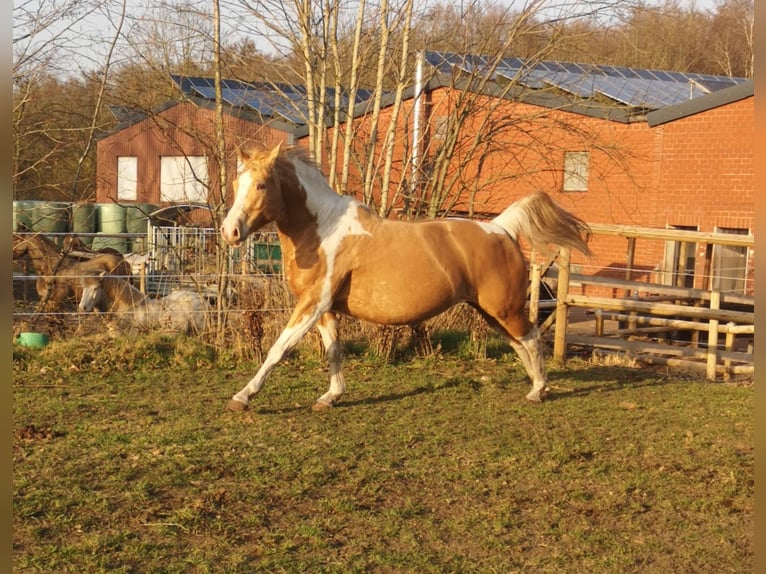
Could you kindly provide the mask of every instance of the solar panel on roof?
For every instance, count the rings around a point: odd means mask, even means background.
[[[571,73],[578,74],[587,73],[587,70],[580,65],[575,63],[562,63],[562,65],[566,71]]]
[[[521,59],[513,57],[506,57],[501,60],[499,67],[507,69],[519,69],[523,67],[525,63]]]
[[[545,80],[549,73],[537,70],[519,70],[512,79],[517,81],[524,86],[533,89],[541,89],[547,87]]]
[[[717,79],[713,80],[709,79],[702,79],[700,80],[696,80],[696,83],[703,87],[707,92],[713,92],[736,85],[738,83],[727,79]]]
[[[192,89],[195,93],[196,92],[203,97],[209,99],[215,99],[215,93],[214,88],[203,86],[193,86]]]
[[[545,80],[550,84],[569,93],[585,98],[589,98],[593,96],[594,90],[594,77],[583,74],[563,73],[558,73]]]
[[[641,69],[636,69],[635,71],[639,78],[650,80],[653,79],[657,79],[655,75],[649,70]]]

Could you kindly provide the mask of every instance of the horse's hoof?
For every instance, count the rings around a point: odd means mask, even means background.
[[[549,393],[549,389],[546,388],[539,391],[532,391],[526,395],[526,399],[531,402],[541,403],[548,397]]]
[[[247,404],[237,400],[231,399],[227,405],[227,409],[231,411],[239,412],[247,410],[248,406]]]
[[[317,400],[312,407],[312,410],[316,412],[319,411],[327,410],[333,408],[333,404],[329,403],[323,401]]]

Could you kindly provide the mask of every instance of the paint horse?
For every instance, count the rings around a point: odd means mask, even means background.
[[[84,274],[102,271],[119,277],[130,278],[132,274],[131,265],[118,253],[105,253],[97,252],[83,253],[80,257],[73,252],[61,251],[55,243],[40,233],[13,233],[13,260],[29,258],[37,275],[36,288],[43,307],[55,308],[71,297],[77,302],[81,295],[80,277]]]
[[[333,406],[345,391],[336,313],[383,325],[400,325],[418,322],[434,316],[463,301],[476,309],[494,329],[506,336],[520,358],[533,384],[526,398],[540,403],[549,392],[540,335],[524,311],[528,284],[527,264],[517,241],[522,234],[533,249],[553,245],[576,249],[590,256],[586,238],[589,229],[583,221],[558,206],[543,192],[532,193],[514,203],[492,221],[482,222],[464,219],[449,219],[408,222],[383,219],[355,199],[335,193],[317,167],[299,149],[281,150],[279,145],[271,151],[239,152],[243,168],[234,185],[235,199],[221,226],[222,238],[231,246],[240,246],[250,233],[272,221],[276,223],[281,243],[287,280],[298,301],[282,333],[278,336],[257,373],[229,402],[230,410],[244,410],[252,396],[260,391],[268,375],[283,357],[314,326],[318,327],[329,362],[330,387],[313,405],[315,411]]]
[[[148,328],[158,328],[172,332],[181,332],[189,334],[198,334],[204,330],[213,307],[195,291],[183,290],[174,291],[162,298],[151,298],[125,280],[103,273],[87,274],[81,278],[82,294],[79,304],[79,311],[85,313],[96,311],[106,312],[126,316],[136,326]]]

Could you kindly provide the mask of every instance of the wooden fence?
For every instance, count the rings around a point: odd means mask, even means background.
[[[624,278],[573,273],[568,249],[559,252],[556,269],[552,265],[546,274],[539,263],[531,265],[530,300],[530,316],[537,317],[536,293],[543,278],[556,280],[555,312],[540,326],[545,333],[553,326],[553,358],[563,365],[568,351],[576,347],[592,349],[597,352],[623,354],[640,362],[704,370],[708,379],[715,380],[719,373],[726,381],[732,374],[753,374],[754,296],[743,293],[722,292],[712,289],[712,254],[714,245],[731,245],[753,249],[754,236],[736,235],[617,226],[593,226],[592,233],[626,237],[627,243]],[[687,288],[631,279],[637,240],[689,242],[705,245],[704,282],[708,287],[704,289]],[[575,331],[570,324],[570,313],[578,308],[592,319],[584,329],[581,323]],[[573,293],[572,285],[577,285],[584,294],[591,285],[597,291],[610,290],[623,296],[604,297]]]

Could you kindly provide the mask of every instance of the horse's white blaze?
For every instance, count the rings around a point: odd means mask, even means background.
[[[89,286],[83,288],[82,295],[79,304],[79,308],[84,312],[91,312],[97,303],[100,292],[100,288]]]
[[[228,242],[233,236],[233,231],[235,228],[240,230],[240,242],[247,234],[250,230],[246,228],[245,207],[250,188],[253,184],[253,178],[249,171],[244,171],[238,178],[238,184],[235,199],[222,224],[222,230],[224,237]]]

